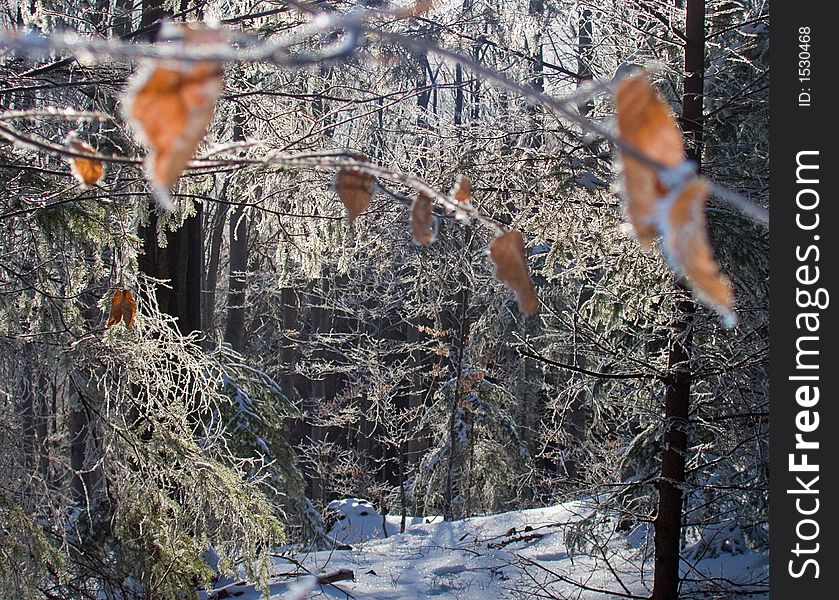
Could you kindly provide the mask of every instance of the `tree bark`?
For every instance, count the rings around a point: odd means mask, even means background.
[[[194,214],[186,219],[183,225],[175,232],[166,232],[167,246],[161,248],[158,244],[158,213],[150,213],[148,224],[140,230],[140,236],[143,240],[144,252],[138,259],[140,270],[151,277],[170,281],[169,287],[158,286],[155,293],[161,311],[176,318],[179,331],[184,335],[196,331],[201,331],[201,301],[203,258],[203,206],[198,203]],[[141,27],[150,29],[145,37],[152,40],[156,38],[160,20],[166,16],[161,0],[144,0]]]
[[[229,279],[227,303],[227,317],[224,335],[224,339],[235,351],[242,352],[245,342],[246,290],[249,251],[248,246],[249,242],[248,233],[248,217],[245,205],[239,204],[235,208],[230,216],[229,229]],[[239,142],[245,139],[244,131],[245,117],[241,110],[234,113],[233,140]]]
[[[577,53],[579,82],[578,87],[593,80],[593,74],[591,66],[593,58],[593,45],[592,38],[593,34],[592,11],[587,8],[580,9],[578,36],[578,49]],[[595,106],[591,98],[587,98],[578,102],[577,107],[580,115],[587,116]]]
[[[157,286],[155,293],[161,311],[178,319],[177,324],[179,331],[184,335],[196,331],[201,331],[201,300],[203,255],[202,232],[202,207],[199,203],[196,208],[196,214],[186,219],[185,223],[175,232],[166,232],[167,244],[164,248],[159,247],[157,241],[157,215],[152,215],[147,226],[143,227],[140,233],[144,243],[144,252],[138,260],[141,271],[152,277],[171,281],[168,286]]]
[[[672,327],[668,359],[669,380],[665,392],[665,411],[661,476],[658,483],[659,500],[658,511],[655,521],[655,566],[653,600],[677,600],[680,578],[679,571],[683,497],[682,487],[685,480],[685,457],[687,449],[690,389],[692,377],[689,364],[692,346],[692,321],[696,306],[688,296],[678,302],[675,318]]]
[[[248,223],[245,207],[240,205],[231,214],[229,226],[230,241],[229,274],[229,287],[227,303],[227,317],[224,338],[235,350],[240,352],[244,349],[245,339],[246,287],[248,259]]]
[[[683,298],[677,303],[671,334],[668,360],[669,380],[665,392],[664,432],[661,475],[658,486],[659,504],[655,525],[655,567],[653,600],[677,600],[680,578],[679,570],[683,499],[683,485],[685,481],[685,459],[688,447],[689,405],[692,376],[689,363],[692,350],[692,324],[696,306],[681,282]],[[705,0],[688,0],[687,7],[685,57],[685,72],[681,126],[685,136],[688,157],[701,167],[701,149],[703,125],[704,39]]]
[[[456,517],[454,503],[459,493],[460,485],[460,474],[455,466],[463,449],[459,447],[457,440],[456,421],[466,349],[470,333],[471,321],[469,311],[471,295],[467,274],[461,270],[458,275],[458,290],[455,296],[456,302],[451,312],[443,311],[442,316],[443,329],[451,331],[450,357],[452,369],[456,381],[451,401],[448,425],[449,451],[446,473],[445,487],[443,495],[443,516],[445,521],[452,521]],[[458,250],[466,256],[471,254],[473,239],[471,226],[463,226],[462,231],[462,240],[458,245]]]
[[[461,65],[459,63],[455,65],[455,93],[454,116],[454,125],[461,125],[463,121],[464,95],[463,90],[463,74]]]
[[[229,208],[229,204],[219,204],[212,217],[212,227],[210,232],[209,251],[205,272],[202,303],[202,324],[208,340],[212,339],[214,332],[214,318],[221,249]],[[220,194],[222,198],[226,196],[226,181],[222,186]]]

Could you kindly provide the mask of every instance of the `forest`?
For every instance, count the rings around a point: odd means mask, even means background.
[[[405,598],[768,598],[769,280],[769,6],[758,0],[5,0],[0,21],[0,599],[401,599]]]

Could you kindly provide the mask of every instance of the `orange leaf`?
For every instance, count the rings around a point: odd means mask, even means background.
[[[450,194],[451,197],[457,202],[457,206],[455,216],[458,220],[465,221],[469,221],[469,211],[472,207],[471,201],[472,195],[471,180],[466,176],[461,174]]]
[[[430,245],[434,239],[433,225],[432,198],[420,190],[412,205],[411,223],[413,236],[416,242],[424,246]]]
[[[684,161],[685,157],[681,132],[671,110],[644,76],[635,76],[622,81],[615,94],[618,128],[620,138],[653,160],[667,167],[676,167]],[[656,236],[653,222],[656,202],[667,191],[660,181],[654,169],[624,152],[623,157],[623,173],[628,217],[640,242],[647,247]]]
[[[662,249],[672,268],[683,271],[693,291],[699,299],[719,312],[725,319],[727,325],[733,326],[736,320],[733,310],[733,293],[729,280],[723,275],[713,257],[706,230],[704,209],[711,190],[711,183],[704,179],[695,177],[680,189],[669,193],[655,169],[624,152],[623,158],[627,213],[630,221],[642,245],[650,245],[657,231],[662,237]],[[616,104],[619,134],[622,140],[664,167],[677,167],[685,161],[683,141],[677,122],[669,108],[644,76],[635,76],[623,81],[616,92]]]
[[[122,320],[128,329],[133,329],[137,309],[136,302],[131,292],[127,289],[117,288],[114,293],[111,303],[111,309],[106,327],[110,327],[117,324]]]
[[[718,266],[714,259],[706,232],[705,215],[705,206],[711,190],[711,183],[702,178],[696,178],[684,186],[678,196],[671,200],[662,202],[657,212],[656,219],[662,238],[662,247],[665,255],[674,267],[682,270],[695,294],[704,302],[719,312],[725,318],[727,326],[732,326],[737,322],[733,310],[733,293],[729,280],[721,274]]]
[[[367,209],[371,201],[374,189],[375,179],[370,175],[357,169],[349,168],[343,168],[338,171],[335,182],[335,190],[346,208],[349,223],[353,223],[356,218]]]
[[[102,162],[93,158],[87,159],[72,157],[70,160],[71,172],[83,187],[89,187],[95,184],[102,178],[104,171]],[[84,142],[78,140],[71,134],[67,139],[67,147],[74,152],[89,154],[93,156],[98,156],[96,150],[90,145]]]
[[[472,199],[471,182],[469,178],[464,175],[460,175],[451,193],[452,197],[459,202],[467,202]]]
[[[111,300],[111,307],[109,316],[106,327],[110,327],[120,322],[122,318],[122,303],[123,289],[117,288],[114,293]]]
[[[413,4],[395,11],[394,16],[401,19],[424,15],[425,14],[434,8],[435,0],[416,0]]]
[[[151,184],[155,199],[160,207],[171,211],[174,207],[170,190],[180,177],[206,133],[213,116],[216,104],[223,87],[221,65],[212,61],[194,61],[190,62],[164,61],[147,64],[136,73],[123,99],[123,109],[127,119],[131,122],[139,138],[150,149],[145,164],[146,175]],[[221,33],[198,23],[180,25],[184,46],[196,47],[221,43],[224,39]]]
[[[518,231],[514,230],[503,234],[494,240],[490,247],[490,256],[496,267],[495,276],[509,287],[516,295],[520,310],[525,313],[532,313],[538,307],[538,299],[529,276],[522,234]]]

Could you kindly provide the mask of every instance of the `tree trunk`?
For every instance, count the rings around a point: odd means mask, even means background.
[[[404,462],[411,467],[418,463],[428,449],[430,444],[427,436],[421,436],[416,433],[411,433],[405,444],[405,448],[400,448],[400,462]],[[421,343],[421,335],[416,326],[409,326],[406,337],[411,349],[411,368],[427,370],[429,361],[434,359],[433,355],[429,356],[416,347]],[[425,404],[428,392],[421,378],[417,378],[414,387],[408,396],[407,403],[409,410],[417,410]],[[399,483],[404,484],[404,476],[408,472],[403,464],[400,468],[402,472]]]
[[[433,133],[429,124],[428,117],[429,107],[432,96],[432,87],[420,93],[417,97],[417,115],[416,128],[417,132],[416,143],[415,162],[418,172],[425,172],[428,164],[428,150],[430,143],[429,135]],[[420,59],[422,68],[421,75],[417,77],[416,84],[417,88],[428,88],[429,78],[433,81],[433,75],[426,56],[421,56]]]
[[[312,283],[313,293],[310,303],[314,305],[311,311],[311,320],[313,328],[313,335],[327,334],[332,330],[334,322],[334,314],[327,305],[330,292],[331,279],[329,270],[325,270],[322,274],[322,280]],[[310,381],[308,400],[308,405],[303,407],[318,415],[318,406],[325,404],[329,396],[328,382],[329,374],[323,372]],[[316,498],[320,501],[321,506],[326,506],[329,474],[322,472],[315,472],[310,480],[311,497]],[[312,444],[319,445],[326,441],[328,434],[326,426],[314,424],[310,428],[309,438]],[[328,360],[328,356],[325,350],[318,350],[313,352],[313,357],[317,359]],[[320,298],[316,297],[319,292]]]
[[[531,0],[529,4],[529,15],[537,20],[532,33],[527,40],[528,47],[532,45],[529,83],[532,88],[541,93],[545,91],[544,43],[546,28],[544,0]],[[544,109],[537,103],[527,103],[527,110],[529,117],[529,127],[532,131],[525,136],[525,142],[528,148],[540,148],[544,143]],[[525,161],[530,166],[534,166],[534,161],[532,156]]]
[[[299,291],[292,286],[294,282],[289,282],[289,286],[281,288],[282,316],[282,327],[280,359],[284,375],[280,382],[284,395],[292,402],[296,395],[296,380],[295,371],[297,367],[297,357],[299,333],[300,329],[298,319],[300,310]],[[299,439],[303,439],[303,433],[301,429]]]
[[[688,296],[678,302],[676,313],[672,328],[668,359],[669,380],[665,392],[665,411],[661,475],[658,485],[659,499],[658,512],[655,522],[655,567],[653,600],[674,600],[678,599],[680,549],[683,497],[682,486],[685,480],[685,456],[687,449],[690,388],[692,378],[689,365],[692,343],[691,325],[696,306]]]
[[[235,351],[242,352],[245,342],[246,288],[249,252],[248,247],[248,218],[245,205],[236,205],[230,217],[229,228],[229,279],[227,305],[227,317],[224,335],[224,339]],[[244,131],[245,115],[238,109],[234,115],[233,132],[233,138],[234,142],[244,141],[245,137]]]
[[[46,390],[43,384],[43,370],[36,368],[40,361],[36,344],[28,342],[23,345],[21,354],[24,358],[20,375],[23,385],[17,400],[21,426],[22,452],[26,473],[35,485],[45,485],[49,469],[48,448],[48,432],[46,424],[47,414],[44,408]],[[37,492],[30,491],[34,497]]]
[[[81,396],[77,393],[68,395],[68,410],[67,425],[70,460],[70,465],[72,472],[70,486],[72,502],[78,505],[83,503],[86,495],[84,474],[87,456],[87,437],[90,426],[83,405]]]
[[[143,240],[144,252],[138,259],[140,270],[151,277],[170,281],[169,287],[158,286],[155,293],[161,311],[176,318],[178,328],[183,335],[196,331],[201,331],[201,301],[203,258],[203,206],[198,203],[194,214],[186,219],[184,223],[177,231],[165,233],[167,240],[167,246],[162,248],[157,244],[158,213],[150,214],[148,224],[140,230],[140,236]],[[159,22],[166,14],[161,0],[144,0],[141,28],[150,28],[145,37],[152,40],[156,38]]]
[[[141,234],[144,244],[144,252],[138,260],[141,271],[149,276],[170,281],[169,286],[158,286],[155,293],[161,311],[178,319],[177,324],[179,331],[184,335],[196,331],[201,331],[201,300],[203,255],[202,232],[202,207],[199,203],[196,208],[196,214],[186,219],[185,223],[175,232],[166,232],[167,244],[165,248],[159,247],[157,241],[157,215],[152,215],[147,226],[141,229]]]
[[[219,204],[212,216],[212,226],[210,231],[209,252],[205,270],[202,303],[202,326],[208,342],[212,342],[215,333],[214,318],[221,249],[229,208],[229,204]],[[227,180],[221,185],[220,198],[226,198]]]
[[[593,33],[592,18],[592,11],[587,8],[580,9],[578,36],[578,50],[577,54],[578,64],[578,87],[593,79],[593,73],[591,68],[591,64],[593,57],[593,50],[592,37]],[[584,100],[580,100],[577,105],[578,110],[581,116],[587,116],[595,106],[591,97]]]
[[[456,464],[463,449],[457,444],[456,418],[460,397],[460,389],[467,343],[469,338],[471,322],[469,312],[471,295],[468,278],[465,272],[461,271],[458,276],[458,290],[454,297],[456,301],[452,311],[443,311],[442,318],[443,329],[452,331],[449,354],[456,382],[451,401],[448,426],[449,450],[443,499],[443,516],[446,521],[454,520],[455,516],[454,502],[459,494],[461,474],[457,472]],[[473,238],[471,226],[464,226],[461,231],[454,234],[462,233],[462,241],[458,245],[458,250],[465,256],[471,256]]]
[[[688,446],[688,424],[690,391],[692,376],[689,363],[692,349],[692,324],[696,306],[681,283],[683,297],[677,304],[671,335],[668,360],[669,378],[664,397],[665,405],[663,447],[661,476],[659,482],[659,505],[655,525],[655,567],[653,600],[674,600],[678,599],[680,548],[683,502],[683,485],[685,481],[685,459]],[[705,0],[688,0],[687,7],[685,57],[685,72],[681,126],[685,135],[688,157],[701,166],[701,148],[703,124],[704,52],[704,34]]]
[[[455,376],[456,380],[449,409],[448,435],[449,441],[449,453],[447,465],[444,495],[443,517],[445,521],[452,521],[456,517],[454,504],[461,486],[460,475],[456,466],[459,458],[459,453],[463,451],[458,442],[457,416],[460,400],[461,381],[463,372],[465,347],[469,331],[467,319],[467,312],[470,295],[468,289],[464,287],[460,289],[461,303],[457,327],[452,329],[454,337],[451,350],[456,358]]]
[[[462,124],[463,120],[464,96],[463,89],[463,74],[461,65],[459,63],[455,65],[455,93],[454,116],[454,125],[458,126]]]
[[[224,336],[225,341],[229,343],[233,349],[240,352],[243,350],[245,341],[246,287],[248,260],[248,223],[245,207],[240,205],[236,207],[231,215],[229,225],[230,245],[229,268],[229,287],[227,303],[227,318]]]

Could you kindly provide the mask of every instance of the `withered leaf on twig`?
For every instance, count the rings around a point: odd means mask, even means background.
[[[451,195],[457,202],[463,203],[471,201],[472,197],[471,180],[466,176],[461,174],[452,190]]]
[[[424,192],[420,191],[412,204],[411,223],[413,236],[416,242],[424,246],[430,245],[434,241],[432,198]]]
[[[399,19],[421,16],[427,13],[435,7],[436,0],[416,0],[414,3],[402,8],[396,9],[394,12],[394,16]]]
[[[705,214],[705,207],[712,185],[706,180],[698,177],[689,182],[671,202],[670,206],[666,203],[662,203],[657,215],[658,228],[662,236],[662,249],[674,268],[684,271],[688,283],[699,299],[718,311],[726,320],[727,324],[732,325],[737,321],[733,312],[733,294],[729,280],[720,273],[720,269],[714,259],[706,231]]]
[[[470,179],[466,176],[461,174],[449,195],[456,203],[455,217],[461,221],[468,221],[470,217],[470,212],[472,209],[472,188]]]
[[[86,188],[95,185],[103,176],[104,170],[102,161],[97,159],[98,154],[92,146],[75,138],[75,135],[71,134],[67,139],[66,144],[69,149],[78,153],[90,154],[91,158],[70,157],[71,173],[82,186]]]
[[[622,152],[623,173],[627,214],[639,240],[644,246],[650,246],[658,232],[662,237],[662,249],[673,269],[684,273],[690,286],[697,297],[722,315],[730,327],[736,322],[733,310],[733,294],[730,282],[721,272],[713,257],[706,230],[705,208],[712,186],[707,180],[694,176],[684,184],[672,191],[663,183],[656,169],[628,153]],[[634,76],[622,82],[616,91],[616,106],[619,135],[621,140],[665,168],[678,168],[685,160],[683,139],[676,120],[669,108],[644,76]]]
[[[107,323],[107,328],[115,325],[122,321],[127,329],[133,329],[137,308],[136,302],[130,290],[118,287],[115,291],[111,301],[111,307],[109,317]]]
[[[490,256],[495,266],[495,276],[515,292],[520,310],[525,313],[532,313],[538,307],[538,299],[530,278],[522,235],[519,231],[513,230],[503,234],[494,240],[490,247]]]
[[[677,123],[669,107],[660,97],[644,76],[634,76],[622,82],[615,93],[618,130],[621,139],[654,161],[666,167],[676,167],[685,160],[682,136]],[[629,154],[622,153],[624,183],[626,195],[626,208],[629,219],[640,242],[646,246],[651,244],[655,236],[653,218],[657,201],[667,190],[661,183],[655,170]]]
[[[205,136],[223,87],[221,66],[213,61],[166,61],[148,62],[135,74],[123,98],[123,111],[139,137],[149,150],[145,165],[145,171],[157,203],[163,210],[173,210],[171,190],[185,169],[199,144]],[[223,33],[199,23],[177,25],[183,46],[193,48],[224,42]]]
[[[347,210],[348,223],[353,223],[355,219],[367,209],[372,199],[375,181],[373,176],[358,169],[349,167],[340,169],[337,174],[334,187],[336,192]]]

